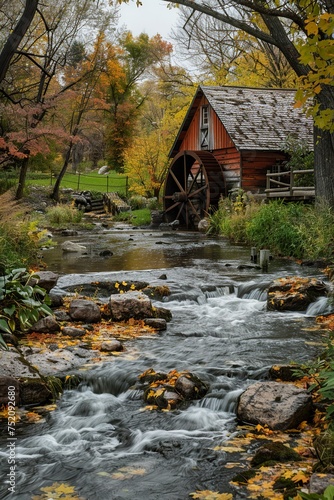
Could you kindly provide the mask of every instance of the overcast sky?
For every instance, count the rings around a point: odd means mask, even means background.
[[[150,37],[159,33],[164,40],[168,40],[171,29],[174,27],[178,12],[177,8],[169,9],[167,7],[167,3],[160,0],[142,0],[142,6],[136,7],[135,1],[130,1],[129,4],[122,4],[120,10],[121,14],[120,25],[126,25],[129,30],[136,36],[143,32],[147,33]]]

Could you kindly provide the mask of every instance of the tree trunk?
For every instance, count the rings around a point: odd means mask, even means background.
[[[26,0],[25,8],[23,13],[21,17],[13,31],[8,38],[6,42],[0,55],[0,84],[5,77],[11,61],[18,47],[29,27],[34,17],[37,10],[39,0]]]
[[[334,133],[314,127],[314,145],[315,181],[315,188],[316,202],[322,203],[323,202],[334,208]],[[328,86],[323,86],[322,91],[317,95],[317,100],[320,105],[320,109],[334,109],[334,87]]]
[[[321,130],[315,127],[314,130],[315,142],[314,149],[315,171],[315,187],[316,203],[325,203],[334,209],[334,172],[333,168],[334,164],[334,135],[327,131]]]
[[[70,159],[73,146],[73,143],[70,143],[69,147],[66,154],[63,166],[58,176],[53,189],[51,196],[51,198],[58,202],[59,202],[59,191],[61,182],[67,170]]]
[[[19,181],[15,197],[16,201],[22,199],[24,190],[26,177],[28,169],[29,159],[29,152],[24,152],[28,155],[22,161],[22,162],[20,170]]]

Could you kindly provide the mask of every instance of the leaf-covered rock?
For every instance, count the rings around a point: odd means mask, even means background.
[[[268,310],[272,310],[283,311],[288,310],[301,311],[305,311],[309,305],[319,297],[327,295],[328,291],[327,287],[324,282],[315,278],[304,278],[293,276],[295,277],[280,278],[273,281],[270,285],[268,291],[267,306]]]

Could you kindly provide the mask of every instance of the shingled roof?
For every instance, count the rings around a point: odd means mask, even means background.
[[[171,152],[171,156],[175,155],[180,145],[203,96],[204,95],[226,129],[230,137],[238,150],[263,150],[282,151],[288,134],[306,142],[309,148],[313,150],[313,123],[311,118],[307,117],[301,109],[294,107],[296,90],[272,89],[219,86],[199,86]]]

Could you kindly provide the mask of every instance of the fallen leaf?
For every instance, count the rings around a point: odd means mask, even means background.
[[[229,493],[223,493],[215,492],[208,490],[204,490],[202,491],[197,491],[193,493],[190,493],[189,497],[190,496],[195,499],[206,500],[233,500],[233,495]]]

